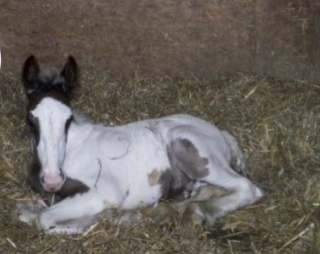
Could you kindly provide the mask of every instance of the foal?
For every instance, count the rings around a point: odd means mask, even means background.
[[[36,191],[44,193],[46,198],[56,194],[60,201],[38,212],[20,204],[18,210],[22,221],[31,223],[35,220],[39,228],[49,233],[80,233],[94,221],[103,212],[114,208],[128,210],[146,207],[187,189],[191,191],[199,185],[212,185],[221,187],[229,191],[227,195],[215,199],[208,197],[200,202],[192,203],[192,213],[196,221],[212,225],[215,220],[228,212],[257,201],[262,195],[262,191],[243,175],[245,169],[242,153],[234,137],[225,131],[220,131],[213,124],[189,115],[174,115],[156,119],[151,119],[113,127],[94,123],[71,109],[70,105],[71,93],[78,80],[78,70],[76,62],[73,57],[69,57],[61,73],[41,72],[35,57],[30,56],[23,65],[22,78],[28,100],[27,121],[30,127],[32,148],[34,159],[29,175],[29,183]],[[231,168],[230,164],[232,160],[236,162],[236,171]],[[182,206],[183,210],[189,205],[186,199]]]

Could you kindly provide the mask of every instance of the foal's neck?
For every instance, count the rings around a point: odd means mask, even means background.
[[[87,139],[91,132],[94,126],[94,124],[90,123],[77,123],[77,121],[71,123],[68,133],[67,144],[67,153],[69,149],[74,149],[74,147],[78,146],[85,145],[85,140]]]

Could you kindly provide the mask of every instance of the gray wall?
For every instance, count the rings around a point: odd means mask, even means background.
[[[96,67],[109,73],[114,77],[153,76],[216,78],[240,72],[274,76],[282,78],[320,80],[320,1],[302,0],[143,0],[130,0],[88,1],[82,0],[54,1],[22,1],[0,1],[0,46],[3,54],[3,70],[20,71],[22,62],[30,54],[35,54],[43,63],[61,65],[66,55],[73,54],[83,68]]]

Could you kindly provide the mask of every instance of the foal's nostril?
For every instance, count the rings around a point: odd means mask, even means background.
[[[65,179],[65,175],[63,171],[61,170],[63,169],[60,169],[59,176],[63,179]]]
[[[44,176],[42,176],[44,175],[40,176],[40,183],[43,185],[45,181],[44,180]]]

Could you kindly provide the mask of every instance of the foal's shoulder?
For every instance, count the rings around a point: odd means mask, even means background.
[[[87,124],[93,124],[96,122],[88,116],[82,112],[78,110],[73,110],[73,116],[76,123],[80,125]]]

